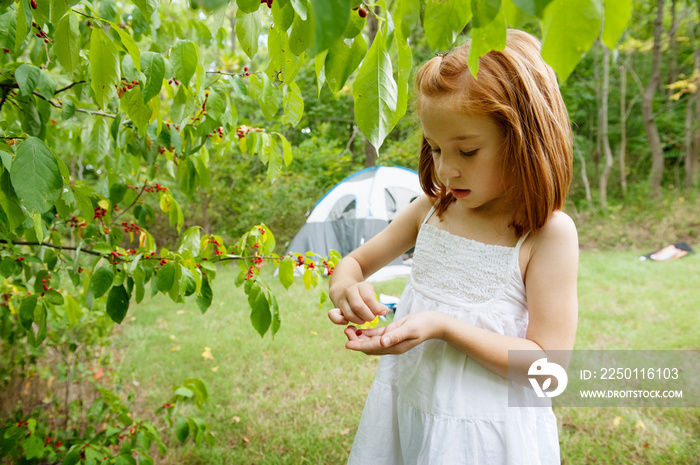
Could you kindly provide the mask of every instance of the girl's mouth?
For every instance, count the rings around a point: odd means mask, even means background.
[[[451,191],[454,197],[458,199],[464,198],[470,194],[471,190],[467,189],[456,189],[452,188]]]

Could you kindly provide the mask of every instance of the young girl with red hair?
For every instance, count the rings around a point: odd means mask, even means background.
[[[577,288],[578,242],[575,224],[562,210],[572,175],[572,139],[570,123],[553,70],[543,62],[538,41],[522,31],[509,31],[504,51],[493,51],[481,58],[476,80],[467,66],[469,42],[426,63],[417,73],[417,108],[423,130],[419,172],[424,195],[407,207],[386,229],[341,260],[330,281],[330,296],[336,307],[328,315],[335,325],[362,324],[388,312],[376,299],[372,286],[364,280],[414,245],[413,268],[392,323],[385,327],[359,331],[351,325],[345,328],[348,349],[381,356],[350,455],[350,464],[560,464],[557,425],[551,407],[508,407],[508,351],[533,351],[572,350],[577,326]]]

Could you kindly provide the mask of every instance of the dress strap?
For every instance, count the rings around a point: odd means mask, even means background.
[[[423,224],[427,223],[427,222],[433,214],[435,211],[435,205],[433,205],[424,219],[422,223]]]
[[[530,233],[530,231],[528,231],[522,236],[520,238],[517,243],[515,247],[518,251],[519,250],[521,246]]]

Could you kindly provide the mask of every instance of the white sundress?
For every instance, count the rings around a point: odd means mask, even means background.
[[[508,380],[489,371],[457,349],[441,340],[429,340],[403,354],[381,356],[375,379],[368,395],[348,463],[352,465],[455,465],[459,464],[502,465],[560,464],[557,423],[551,407],[508,407]],[[527,330],[528,316],[525,289],[519,266],[519,251],[525,236],[513,247],[489,245],[455,235],[426,223],[433,212],[432,208],[419,231],[414,252],[412,272],[398,305],[395,319],[399,319],[415,311],[426,310],[446,313],[458,319],[499,334],[524,338]]]

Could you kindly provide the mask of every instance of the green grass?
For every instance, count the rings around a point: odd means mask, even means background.
[[[215,447],[180,446],[172,433],[164,438],[170,449],[160,464],[339,464],[345,462],[379,358],[345,351],[342,330],[331,325],[326,316],[330,303],[319,309],[316,292],[307,292],[298,281],[288,292],[275,285],[282,314],[282,327],[274,340],[268,335],[261,340],[250,324],[244,293],[233,286],[233,274],[224,268],[215,282],[215,302],[205,315],[201,315],[195,304],[177,305],[165,298],[155,297],[130,310],[131,321],[125,322],[114,343],[122,358],[115,368],[126,386],[140,385],[129,389],[136,395],[134,413],[148,414],[168,399],[171,387],[193,376],[204,380],[210,388],[210,401],[201,412],[189,407],[184,413],[206,419],[219,442]],[[696,255],[670,263],[639,262],[635,252],[583,252],[581,258],[579,285],[580,309],[576,349],[700,349],[697,329],[700,317],[700,294],[697,290],[700,262]],[[556,408],[564,464],[694,464],[700,454],[700,421],[697,409],[625,408]],[[405,281],[397,280],[375,285],[377,293],[400,295]],[[214,361],[201,357],[206,347],[210,347]]]

